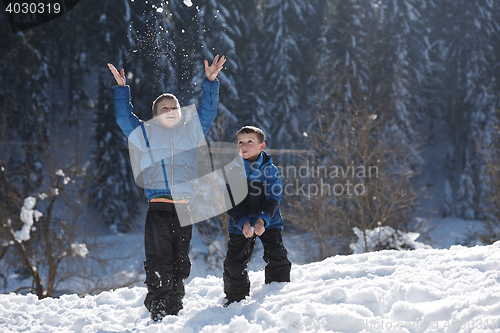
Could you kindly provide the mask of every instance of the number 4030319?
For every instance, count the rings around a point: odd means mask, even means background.
[[[444,322],[444,328],[461,329],[496,329],[500,328],[500,320],[496,319],[472,319],[470,320],[448,320]]]
[[[10,14],[59,14],[61,11],[61,3],[39,3],[21,2],[23,3],[13,2],[15,3],[10,2],[7,6],[5,11]]]

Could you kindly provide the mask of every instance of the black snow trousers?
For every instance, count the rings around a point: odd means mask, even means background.
[[[184,280],[190,275],[191,263],[189,257],[190,242],[192,235],[192,225],[181,227],[178,216],[182,214],[189,214],[187,206],[177,204],[177,208],[182,207],[178,212],[174,203],[150,202],[145,224],[145,253],[146,259],[144,264],[148,291],[144,303],[147,309],[151,312],[158,311],[157,307],[160,303],[165,314],[176,314],[182,307],[182,299],[185,295]]]
[[[240,301],[249,295],[250,287],[250,283],[246,269],[251,259],[257,235],[247,239],[243,234],[230,233],[229,237],[227,255],[224,261],[224,269],[223,273],[224,291],[228,302]],[[262,235],[257,237],[261,239],[264,249],[264,254],[263,259],[267,264],[265,267],[265,283],[268,284],[272,282],[290,282],[290,277],[291,263],[287,257],[287,251],[283,244],[281,229],[274,228],[272,229],[266,229]]]

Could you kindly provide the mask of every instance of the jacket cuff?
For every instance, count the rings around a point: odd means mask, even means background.
[[[130,88],[127,84],[126,86],[116,86],[114,90],[115,94],[115,100],[122,99],[130,100]]]
[[[269,224],[271,219],[271,217],[269,213],[265,211],[262,211],[258,214],[257,219],[262,218],[264,222],[264,226],[266,229]]]
[[[243,226],[246,222],[250,222],[250,218],[247,216],[245,216],[239,220],[238,223],[238,228],[241,230],[243,230]]]
[[[203,80],[203,90],[209,93],[216,92],[218,93],[219,89],[219,85],[220,81],[217,78],[213,81],[207,80],[209,79],[205,76]]]

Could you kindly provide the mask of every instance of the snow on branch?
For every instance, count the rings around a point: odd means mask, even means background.
[[[77,255],[83,257],[81,258],[85,258],[89,252],[86,246],[86,244],[80,244],[76,242],[74,242],[71,246],[72,251],[72,255],[75,256]]]
[[[56,175],[62,177],[63,179],[63,184],[66,185],[71,181],[71,178],[66,176],[65,176],[64,172],[60,169],[55,172]]]
[[[32,228],[34,221],[38,221],[43,215],[42,213],[34,209],[36,202],[36,198],[32,197],[28,197],[24,200],[24,204],[21,210],[20,217],[21,220],[24,224],[21,230],[14,232],[14,235],[17,241],[21,242],[22,241],[26,241],[30,239],[30,232]]]

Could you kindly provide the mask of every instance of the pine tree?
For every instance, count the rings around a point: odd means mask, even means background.
[[[220,82],[220,88],[218,104],[218,115],[215,122],[219,121],[224,122],[225,127],[224,131],[231,132],[230,128],[234,129],[234,124],[237,119],[235,115],[239,107],[239,96],[236,87],[236,75],[239,69],[234,40],[227,33],[231,28],[228,21],[231,17],[231,13],[223,2],[224,1],[211,0],[204,2],[198,9],[197,15],[198,33],[198,38],[196,57],[196,65],[193,80],[195,97],[198,101],[201,96],[202,81],[205,75],[204,66],[204,60],[207,60],[210,65],[216,55],[220,56],[224,55],[227,59],[223,70],[219,73],[218,78]],[[217,126],[212,126],[208,140],[212,140],[218,137],[222,133],[217,133]]]
[[[418,191],[413,184],[418,165],[424,164],[415,149],[415,134],[411,113],[416,106],[412,96],[418,95],[421,83],[429,73],[429,63],[425,56],[428,49],[425,31],[418,21],[420,10],[413,1],[391,1],[350,0],[346,1],[328,1],[323,28],[323,35],[319,47],[316,76],[318,80],[316,99],[318,103],[318,120],[313,129],[312,139],[315,144],[318,165],[347,167],[351,165],[368,167],[377,164],[379,177],[349,180],[354,184],[364,184],[368,194],[353,198],[339,196],[322,199],[322,205],[331,210],[329,222],[337,224],[348,238],[355,223],[360,229],[374,228],[379,223],[403,230],[408,228],[417,204],[416,200]]]
[[[234,73],[235,85],[239,98],[234,114],[237,119],[235,123],[230,124],[227,129],[229,132],[226,138],[231,142],[234,138],[234,133],[241,127],[247,125],[252,125],[260,128],[266,133],[270,133],[274,118],[266,110],[265,106],[268,99],[263,77],[263,72],[264,68],[262,58],[260,54],[259,41],[263,40],[263,35],[261,31],[261,11],[258,0],[252,0],[243,2],[225,1],[227,7],[230,13],[230,16],[227,21],[226,30],[227,34],[234,42],[235,52],[233,61],[236,62],[237,69]]]
[[[42,156],[48,147],[41,144],[47,141],[48,134],[47,121],[50,112],[49,91],[49,82],[50,76],[48,58],[44,49],[40,49],[40,44],[34,31],[30,30],[14,34],[10,32],[9,21],[5,19],[0,21],[1,31],[9,31],[2,39],[0,58],[0,112],[2,120],[0,128],[1,146],[0,162],[3,168],[8,168],[11,181],[15,181],[19,188],[19,192],[26,196],[36,190],[40,185],[43,179],[43,171]]]
[[[266,133],[272,133],[273,125],[276,120],[267,110],[266,106],[266,102],[269,98],[263,87],[265,87],[265,81],[262,76],[263,67],[259,60],[258,45],[256,41],[250,41],[243,50],[248,60],[244,62],[244,67],[241,72],[240,77],[244,79],[239,81],[241,101],[241,106],[238,112],[238,119],[242,125],[251,125],[259,127]]]
[[[299,120],[297,116],[305,105],[300,99],[301,93],[300,68],[308,66],[308,61],[300,49],[301,43],[308,33],[307,26],[308,18],[314,15],[314,8],[309,1],[285,0],[272,0],[264,3],[262,31],[264,38],[259,53],[264,64],[263,73],[265,88],[268,94],[267,107],[266,111],[274,121],[271,131],[267,133],[269,144],[275,148],[282,147],[293,148],[296,144],[297,139],[300,135]]]
[[[131,11],[128,2],[115,0],[106,2],[94,7],[94,14],[98,23],[94,27],[93,33],[97,36],[93,51],[96,58],[100,59],[98,70],[98,100],[96,108],[95,129],[95,138],[96,144],[93,154],[95,164],[94,175],[95,183],[92,189],[94,207],[100,212],[105,223],[112,226],[116,230],[124,232],[134,225],[134,219],[138,212],[141,195],[137,186],[135,185],[129,159],[127,139],[116,124],[114,113],[114,94],[113,89],[116,84],[106,65],[107,62],[112,62],[118,68],[125,68],[127,46],[128,46],[127,30],[131,17]],[[127,74],[130,71],[126,67]]]
[[[413,142],[415,134],[411,119],[411,112],[415,109],[422,107],[421,89],[422,85],[429,76],[431,69],[431,63],[428,56],[429,46],[426,42],[427,36],[425,29],[426,19],[420,12],[426,8],[426,0],[410,1],[384,0],[375,9],[380,18],[381,30],[380,51],[389,51],[383,55],[385,72],[392,80],[390,91],[393,101],[393,110],[397,126],[401,132],[401,137],[405,139],[410,146]]]
[[[477,152],[478,144],[481,151],[491,146],[494,135],[494,128],[498,123],[495,111],[495,106],[498,102],[498,97],[495,93],[496,83],[492,69],[496,61],[497,55],[494,48],[494,42],[500,30],[498,19],[494,14],[498,9],[493,1],[476,0],[472,1],[453,1],[444,0],[436,1],[435,14],[441,18],[442,24],[439,30],[439,36],[435,38],[437,61],[442,70],[442,92],[444,108],[443,115],[449,126],[455,147],[455,159],[458,163],[455,170],[456,174],[460,175],[460,182],[458,190],[461,196],[470,192],[473,183],[475,191],[472,199],[462,200],[456,210],[462,214],[469,212],[461,217],[471,217],[470,211],[480,211],[480,205],[484,198],[483,192],[487,192],[487,185],[480,177],[483,163],[482,159]],[[469,204],[468,209],[463,206]]]

